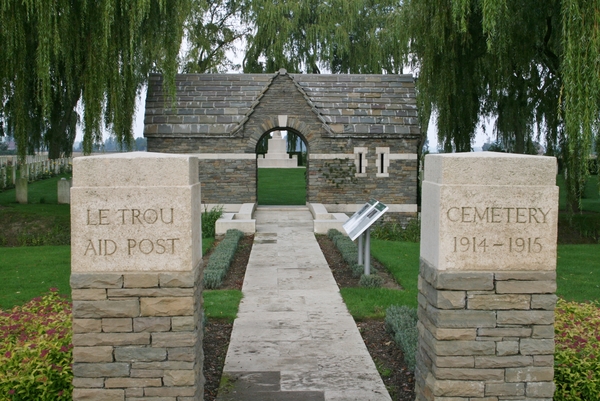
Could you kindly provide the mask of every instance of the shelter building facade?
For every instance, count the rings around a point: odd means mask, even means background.
[[[324,204],[328,212],[353,213],[370,198],[376,198],[390,207],[389,214],[399,221],[415,217],[417,212],[417,178],[418,170],[417,149],[421,139],[413,77],[409,75],[355,75],[289,74],[283,69],[274,74],[183,74],[177,76],[175,98],[169,98],[162,77],[158,75],[150,76],[147,95],[144,134],[148,143],[148,151],[193,154],[200,159],[199,178],[202,185],[202,199],[209,205],[224,205],[227,211],[234,211],[245,203],[255,203],[257,199],[257,161],[256,146],[261,137],[274,131],[285,130],[298,134],[305,142],[307,149],[307,202]]]

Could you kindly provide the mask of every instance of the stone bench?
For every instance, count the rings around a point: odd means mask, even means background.
[[[308,205],[314,220],[314,233],[319,234],[326,234],[331,229],[335,229],[346,235],[344,228],[343,230],[343,225],[349,218],[345,213],[329,213],[323,205],[319,203],[308,203]]]
[[[223,235],[230,229],[236,229],[243,232],[245,234],[254,234],[256,230],[255,219],[252,219],[253,214],[256,207],[255,203],[244,203],[242,205],[237,213],[224,213],[217,221],[215,225],[215,235]]]

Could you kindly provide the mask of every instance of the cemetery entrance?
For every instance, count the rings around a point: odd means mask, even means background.
[[[257,144],[257,205],[305,205],[307,201],[306,197],[307,181],[307,146],[301,135],[290,130],[281,129],[267,133],[261,137]]]
[[[144,135],[148,141],[148,151],[155,152],[194,154],[199,160],[199,180],[202,186],[202,198],[208,207],[223,205],[226,212],[238,213],[243,204],[261,203],[256,190],[260,188],[257,149],[263,135],[282,130],[300,135],[308,152],[305,166],[307,179],[305,202],[320,204],[330,213],[354,213],[368,198],[377,198],[390,207],[387,217],[397,220],[407,220],[417,216],[417,201],[418,147],[422,139],[418,120],[414,80],[411,75],[353,75],[289,74],[283,69],[273,74],[181,74],[175,78],[175,98],[170,97],[161,75],[150,76],[147,94]]]

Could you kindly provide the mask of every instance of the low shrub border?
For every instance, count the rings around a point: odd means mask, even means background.
[[[22,400],[40,400],[45,401],[70,400],[72,393],[72,351],[71,304],[64,298],[58,294],[56,289],[51,289],[51,292],[36,298],[22,306],[18,306],[9,311],[0,311],[0,399],[13,401]]]
[[[556,390],[554,396],[554,401],[584,401],[596,399],[600,393],[600,303],[585,303],[569,302],[559,299],[555,313],[555,369],[554,378],[556,385]]]
[[[384,281],[381,277],[377,276],[377,271],[373,268],[371,268],[371,274],[368,276],[364,275],[364,266],[358,263],[358,246],[348,237],[335,229],[330,229],[327,234],[341,254],[343,259],[351,269],[353,277],[357,278],[360,277],[359,284],[361,287],[370,288],[380,288]]]
[[[239,241],[244,235],[241,231],[232,229],[227,231],[223,239],[215,248],[209,259],[206,267],[204,271],[204,289],[216,289],[221,285],[232,262],[238,247]]]
[[[414,372],[416,364],[416,354],[418,343],[418,335],[417,324],[418,318],[416,309],[403,305],[402,306],[394,305],[386,309],[385,325],[386,329],[393,337],[395,342],[403,351],[405,363],[411,372]]]

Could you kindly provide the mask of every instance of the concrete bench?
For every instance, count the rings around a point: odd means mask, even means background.
[[[245,234],[254,234],[256,231],[256,226],[255,221],[252,216],[256,207],[254,203],[244,203],[240,208],[239,213],[225,213],[216,221],[215,228],[215,235],[223,235],[230,229],[236,229],[243,232]]]
[[[349,218],[345,213],[329,213],[323,205],[318,203],[309,203],[308,205],[314,219],[314,233],[321,234],[327,234],[328,230],[332,229],[336,229],[346,236],[346,234],[343,225]]]

